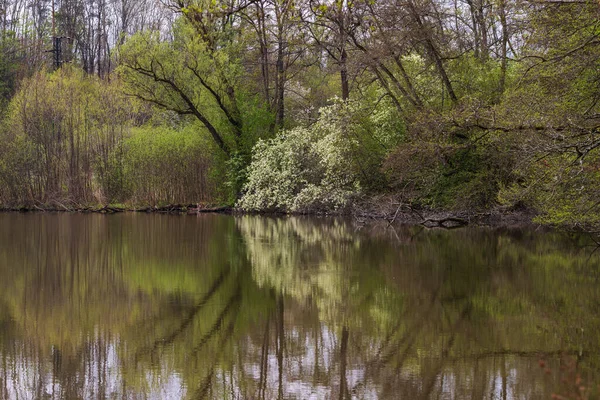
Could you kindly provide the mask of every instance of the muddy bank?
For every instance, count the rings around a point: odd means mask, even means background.
[[[162,206],[151,206],[135,207],[115,205],[97,206],[68,206],[61,204],[44,204],[46,205],[23,206],[9,207],[11,206],[0,206],[0,212],[61,212],[84,213],[95,213],[110,214],[126,212],[165,213],[163,214],[186,214],[209,213],[232,213],[234,208],[227,206],[222,206],[195,204],[174,204]]]
[[[513,209],[499,207],[487,210],[433,210],[414,207],[408,204],[400,204],[388,202],[382,202],[376,203],[371,202],[355,206],[351,214],[360,221],[375,220],[384,220],[391,224],[401,224],[422,225],[429,228],[442,228],[451,229],[469,225],[500,227],[510,227],[541,226],[534,222],[534,218],[539,214],[536,210],[523,208]]]
[[[353,218],[357,224],[366,224],[370,222],[385,222],[390,225],[397,224],[421,225],[430,228],[439,228],[452,229],[472,225],[478,226],[509,227],[538,226],[533,220],[537,214],[535,210],[527,209],[509,209],[497,208],[492,210],[480,211],[463,210],[459,211],[433,210],[417,208],[407,204],[401,204],[385,199],[370,199],[341,211],[333,212],[322,210],[291,214],[330,216],[344,216]],[[83,206],[65,205],[61,203],[51,203],[42,205],[16,206],[0,206],[0,212],[59,212],[111,214],[129,212],[196,215],[201,213],[248,214],[271,216],[276,215],[288,215],[284,213],[268,211],[260,212],[248,212],[228,206],[205,204],[173,204],[161,206],[148,206],[138,207],[118,205],[94,206]]]

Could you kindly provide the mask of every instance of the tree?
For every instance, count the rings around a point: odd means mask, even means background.
[[[338,0],[331,4],[313,0],[309,0],[308,4],[311,11],[311,19],[306,22],[306,27],[309,31],[318,48],[322,49],[334,62],[338,66],[341,86],[341,98],[346,101],[350,96],[350,82],[348,62],[349,38],[356,27],[356,22],[353,16],[353,8],[352,3],[344,0]]]
[[[180,4],[183,15],[173,27],[173,40],[162,39],[159,33],[143,32],[133,36],[121,49],[121,75],[127,84],[129,93],[143,100],[182,116],[189,115],[196,119],[205,127],[221,150],[228,156],[244,149],[245,141],[244,135],[251,136],[262,129],[258,126],[252,126],[254,132],[249,133],[245,126],[247,114],[257,111],[241,109],[241,99],[245,99],[245,105],[255,104],[252,94],[245,91],[243,79],[244,75],[240,52],[243,47],[236,29],[239,19],[231,5],[221,4],[201,6]]]
[[[218,146],[225,154],[230,155],[235,150],[235,146],[242,134],[242,122],[237,105],[237,100],[233,81],[237,80],[235,71],[240,67],[226,53],[215,48],[211,49],[186,23],[181,25],[174,42],[162,41],[157,33],[140,33],[130,39],[122,49],[121,75],[127,83],[129,92],[140,99],[181,115],[190,115],[196,118],[209,132]]]

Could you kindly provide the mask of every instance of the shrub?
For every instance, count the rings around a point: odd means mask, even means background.
[[[468,209],[482,209],[497,205],[499,189],[514,182],[513,157],[508,149],[503,149],[497,137],[489,137],[491,139],[474,143],[467,142],[463,144],[448,142],[436,143],[415,141],[401,144],[389,155],[384,164],[384,168],[394,188],[398,189],[407,201],[428,206],[433,208]]]
[[[41,71],[22,81],[18,91],[10,103],[1,135],[0,152],[2,157],[3,181],[9,189],[0,195],[5,203],[61,202],[75,204],[85,204],[93,202],[104,196],[105,186],[95,178],[109,165],[109,156],[130,125],[133,107],[132,102],[121,93],[118,82],[106,83],[73,67],[67,66],[51,74]]]
[[[137,204],[157,204],[207,202],[214,200],[217,190],[212,168],[214,161],[215,146],[207,135],[203,135],[196,130],[194,124],[182,129],[173,129],[162,126],[138,128],[133,129],[130,137],[125,140],[123,145],[124,153],[124,163],[122,167],[115,165],[113,176],[124,179],[130,195],[129,200]],[[118,168],[124,168],[121,173]]]
[[[298,127],[281,133],[273,139],[259,141],[253,151],[243,195],[237,205],[244,210],[264,210],[294,212],[321,211],[339,211],[348,205],[352,198],[368,188],[378,186],[384,177],[379,171],[381,162],[389,147],[402,132],[392,121],[394,114],[385,109],[372,113],[370,109],[357,103],[336,101],[332,106],[321,108],[319,119],[310,127]]]
[[[244,193],[237,205],[244,210],[273,210],[299,212],[313,210],[343,208],[354,194],[359,192],[358,180],[351,172],[343,155],[346,146],[342,146],[338,132],[325,133],[316,129],[296,128],[289,131],[284,131],[275,138],[268,141],[259,141],[255,147],[251,163],[249,167],[248,180],[244,188]]]

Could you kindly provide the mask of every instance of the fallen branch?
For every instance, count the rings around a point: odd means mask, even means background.
[[[428,228],[438,228],[453,229],[465,226],[470,223],[466,220],[461,218],[455,217],[448,217],[446,218],[437,219],[429,218],[424,220],[420,224]]]

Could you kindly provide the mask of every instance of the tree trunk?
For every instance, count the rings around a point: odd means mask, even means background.
[[[342,98],[344,101],[349,99],[349,86],[347,68],[347,53],[345,49],[346,48],[342,48],[340,62],[340,73],[342,92]]]
[[[506,18],[506,7],[505,0],[500,0],[499,5],[500,20],[502,29],[501,62],[501,71],[498,90],[500,99],[505,90],[507,67],[507,62],[508,32]]]

